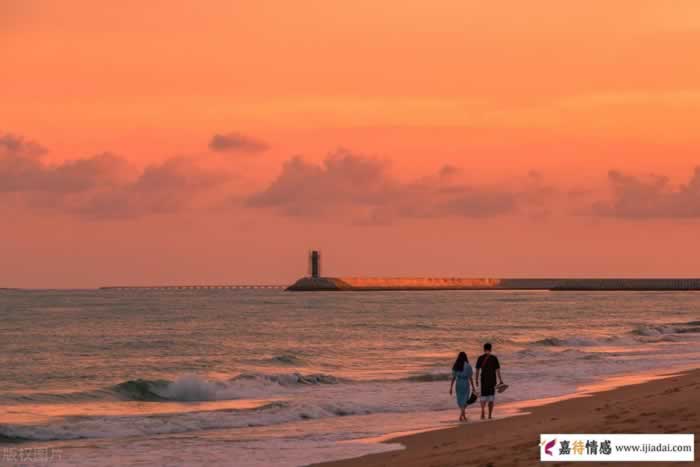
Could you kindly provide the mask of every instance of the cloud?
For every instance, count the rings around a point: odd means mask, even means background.
[[[285,163],[279,176],[266,188],[250,196],[247,201],[248,207],[272,209],[284,215],[317,218],[348,218],[359,223],[385,223],[400,218],[426,218],[445,217],[484,218],[515,213],[522,196],[517,190],[497,187],[479,187],[461,183],[457,179],[461,171],[453,166],[444,166],[437,174],[406,182],[391,175],[389,162],[355,154],[346,150],[339,150],[329,155],[320,165],[308,162],[298,156],[292,158]]]
[[[700,167],[696,167],[688,183],[674,187],[666,176],[652,175],[645,178],[640,178],[615,170],[608,171],[608,179],[613,195],[611,200],[595,202],[592,207],[592,212],[599,216],[631,219],[700,218]]]
[[[225,182],[229,178],[219,171],[208,170],[199,167],[191,160],[183,158],[172,158],[160,164],[148,166],[134,181],[105,190],[98,190],[68,209],[84,217],[95,219],[114,219],[139,217],[144,215],[174,213],[190,207],[197,196]]]
[[[39,157],[47,152],[46,148],[33,141],[26,140],[20,136],[9,133],[0,133],[0,158],[4,159],[8,158],[27,157]]]
[[[306,162],[303,158],[296,156],[284,163],[281,174],[264,190],[251,196],[248,201],[248,206],[273,208],[287,215],[295,216],[324,217],[341,209],[359,205],[370,206],[381,204],[391,189],[387,184],[386,163],[353,155],[347,152],[339,151],[325,159],[321,166]]]
[[[22,144],[18,146],[14,144],[5,146],[5,152],[0,155],[0,192],[38,192],[71,193],[85,191],[98,186],[115,183],[121,178],[127,167],[127,162],[123,159],[109,153],[105,153],[81,159],[71,160],[55,165],[45,164],[38,156],[38,146]]]
[[[128,168],[128,163],[125,159],[109,153],[103,153],[87,158],[67,161],[59,165],[44,169],[44,174],[41,186],[34,189],[42,189],[46,191],[70,193],[87,191],[99,187],[116,185],[125,178]]]
[[[11,135],[3,135],[0,139],[0,194],[15,194],[12,200],[23,202],[28,208],[49,209],[91,219],[132,218],[151,214],[172,213],[189,207],[198,196],[222,184],[229,176],[225,173],[203,168],[188,158],[172,158],[158,164],[150,165],[136,175],[126,159],[110,153],[104,153],[51,165],[43,161],[40,156],[46,151],[39,144]]]
[[[235,132],[224,134],[215,134],[210,141],[208,146],[210,150],[217,152],[239,153],[254,154],[263,152],[268,149],[268,145],[262,142]]]
[[[312,163],[297,155],[285,161],[279,175],[266,186],[242,198],[245,208],[266,210],[286,216],[308,219],[339,219],[358,224],[386,224],[403,219],[461,218],[480,219],[519,213],[541,221],[549,216],[557,190],[547,184],[540,173],[532,171],[524,177],[499,184],[465,183],[475,175],[451,165],[444,165],[432,174],[407,181],[396,176],[389,161],[340,149],[328,155],[321,163]],[[139,171],[132,167],[126,159],[107,152],[54,164],[47,163],[40,156],[46,151],[38,144],[16,136],[4,135],[1,140],[0,167],[0,194],[15,194],[5,198],[35,209],[48,209],[90,220],[123,219],[171,213],[204,206],[222,206],[222,199],[231,199],[228,173],[204,167],[205,161],[178,157],[150,165]]]

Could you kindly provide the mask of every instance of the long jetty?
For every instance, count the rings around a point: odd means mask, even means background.
[[[229,285],[223,284],[225,285],[172,285],[138,286],[108,286],[100,287],[99,290],[200,290],[223,289],[284,289],[288,286],[280,285]]]
[[[414,278],[374,278],[352,277],[303,277],[286,289],[290,291],[360,291],[461,290],[537,290],[562,291],[700,291],[700,279],[692,278],[613,278],[606,279],[590,278],[583,279],[567,278],[439,278],[432,277]]]

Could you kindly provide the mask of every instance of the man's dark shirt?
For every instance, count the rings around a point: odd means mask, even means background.
[[[481,370],[480,378],[482,387],[487,388],[492,388],[496,386],[497,381],[496,370],[500,368],[499,362],[496,356],[492,354],[483,354],[477,359],[476,368]]]

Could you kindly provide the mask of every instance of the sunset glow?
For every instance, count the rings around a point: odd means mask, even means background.
[[[700,226],[700,66],[700,5],[696,0],[585,2],[506,2],[394,0],[321,1],[207,0],[97,2],[85,0],[0,0],[0,208],[3,218],[0,287],[84,287],[121,284],[236,283],[289,283],[303,274],[308,249],[323,249],[327,273],[339,276],[551,277],[556,276],[696,276],[700,252],[695,246]]]

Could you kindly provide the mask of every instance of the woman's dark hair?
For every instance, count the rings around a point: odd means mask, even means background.
[[[464,370],[465,363],[468,363],[468,358],[466,353],[464,352],[460,352],[457,357],[453,366],[453,371],[460,372]]]

